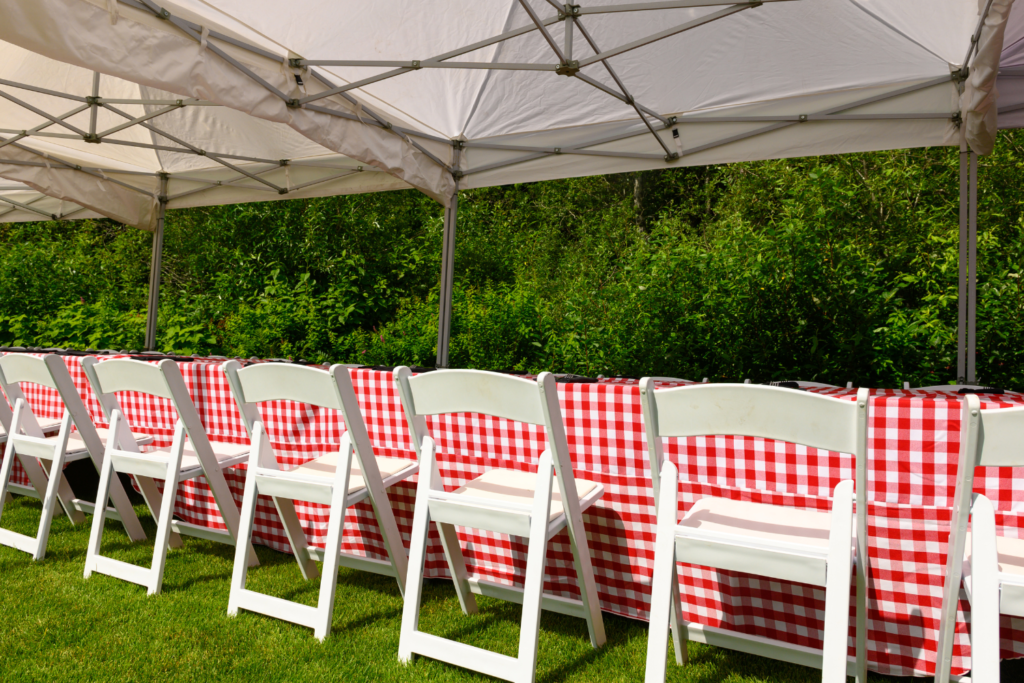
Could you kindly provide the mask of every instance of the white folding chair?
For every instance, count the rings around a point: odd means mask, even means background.
[[[444,370],[413,376],[408,367],[398,367],[394,373],[413,441],[419,450],[420,469],[409,558],[410,574],[406,589],[398,659],[407,663],[416,653],[515,683],[533,683],[535,673],[541,608],[586,619],[592,646],[604,646],[605,634],[582,513],[604,494],[602,485],[575,479],[558,401],[555,377],[545,371],[534,381],[497,373],[469,370]],[[435,441],[427,432],[425,416],[463,412],[477,413],[545,427],[548,447],[541,456],[537,475],[507,469],[492,469],[451,493],[444,492],[435,456]],[[463,612],[469,614],[477,612],[475,593],[521,603],[523,610],[517,659],[422,632],[418,626],[427,536],[431,520],[438,526],[445,556]],[[521,590],[468,576],[455,525],[497,532],[529,539],[525,584]],[[548,541],[564,527],[568,532],[581,599],[544,595],[543,586]]]
[[[63,361],[58,355],[43,356],[7,355],[0,358],[0,385],[8,396],[15,397],[15,408],[4,460],[0,472],[0,516],[9,490],[41,499],[43,505],[37,536],[31,537],[0,528],[0,543],[30,553],[36,561],[44,558],[56,503],[60,503],[73,525],[84,521],[84,513],[93,512],[93,504],[77,498],[63,474],[65,464],[90,457],[99,472],[103,449],[100,435],[106,431],[95,427]],[[22,381],[39,384],[57,391],[65,407],[58,433],[52,437],[45,435],[18,385]],[[119,481],[115,481],[111,491],[114,504],[111,515],[121,520],[131,541],[143,540],[146,536],[125,492]],[[31,487],[12,486],[10,478],[16,456],[30,479]],[[152,441],[151,436],[133,435],[137,443],[144,444]],[[37,459],[50,461],[50,471],[46,474]],[[79,431],[71,433],[73,424]]]
[[[244,551],[236,551],[228,609],[229,616],[236,616],[240,608],[312,628],[317,639],[322,640],[331,632],[338,564],[394,577],[404,594],[407,569],[407,556],[385,489],[418,472],[417,461],[375,456],[346,366],[334,364],[329,372],[318,368],[272,363],[253,365],[243,370],[236,360],[223,364],[231,389],[252,439],[241,515],[240,538],[250,539],[258,493],[272,496],[304,579],[317,578],[315,559],[322,559],[324,564],[317,608],[246,590],[247,565]],[[274,400],[292,400],[341,411],[346,428],[337,452],[327,453],[286,472],[278,469],[278,463],[256,404]],[[340,551],[346,509],[368,499],[375,514],[390,561],[385,561]],[[301,527],[292,500],[313,501],[331,506],[325,549],[310,545]]]
[[[223,474],[223,469],[244,461],[249,451],[248,446],[210,442],[175,361],[167,359],[155,364],[131,360],[109,360],[98,363],[95,358],[85,357],[82,364],[95,393],[109,418],[110,428],[103,459],[97,496],[97,508],[103,503],[102,513],[94,514],[84,574],[88,579],[94,571],[147,587],[149,595],[160,593],[168,547],[181,547],[180,533],[234,545],[238,536],[239,512]],[[135,475],[144,498],[158,523],[151,569],[100,555],[106,510],[105,503],[117,472]],[[115,394],[119,391],[133,391],[171,400],[178,416],[171,448],[139,453]],[[199,476],[205,477],[227,529],[223,531],[171,519],[179,482]],[[244,544],[251,564],[258,564],[255,552],[249,544]],[[165,480],[162,497],[153,478]]]
[[[834,489],[831,513],[710,497],[701,498],[677,523],[678,470],[672,462],[663,458],[662,438],[719,435],[762,437],[856,456],[857,558],[867,558],[866,471],[868,390],[860,388],[855,402],[770,386],[730,384],[693,386],[655,391],[650,378],[641,380],[641,395],[657,515],[657,530],[646,673],[646,683],[661,683],[665,680],[667,645],[664,629],[668,624],[678,665],[685,664],[687,639],[823,669],[822,681],[845,683],[849,667],[847,655],[850,575],[855,562],[852,541],[854,481],[841,481]],[[684,622],[676,570],[677,561],[825,587],[824,650],[817,650],[747,634]],[[856,658],[853,669],[859,683],[866,683],[866,561],[857,560]]]
[[[1024,617],[1024,539],[997,536],[993,505],[985,495],[972,493],[976,467],[1024,467],[1024,408],[982,410],[978,396],[966,395],[963,400],[958,477],[953,504],[936,661],[935,683],[947,683],[951,673],[953,643],[961,579],[971,608],[970,620],[972,680],[987,683],[997,683],[1000,679],[1000,614],[1020,618]],[[971,516],[971,531],[966,530]]]

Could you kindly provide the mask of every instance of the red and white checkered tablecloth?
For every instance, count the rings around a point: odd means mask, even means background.
[[[869,593],[869,659],[872,670],[893,675],[930,675],[933,671],[951,502],[954,493],[960,434],[960,402],[956,397],[936,392],[877,390],[870,401],[869,547],[871,566]],[[648,618],[656,523],[637,381],[619,379],[557,386],[576,477],[602,483],[606,494],[584,515],[603,610],[640,619]],[[855,475],[852,456],[753,438],[715,437],[669,440],[664,451],[680,468],[679,506],[681,514],[702,496],[710,495],[828,510],[834,485]],[[689,620],[820,648],[825,592],[814,587],[682,564],[678,567],[685,614]],[[534,472],[545,441],[541,428],[469,413],[429,419],[445,486],[450,491],[494,466]],[[296,466],[337,445],[344,430],[340,413],[287,401],[266,403],[260,407],[275,450],[285,467]],[[391,373],[359,369],[350,372],[376,454],[415,459]],[[247,444],[247,437],[218,360],[179,364],[190,392],[212,440]],[[522,586],[527,546],[517,537],[459,528],[470,572],[492,580]],[[1024,477],[992,469],[976,476],[976,490],[989,496],[998,509],[1002,534],[1024,537]],[[169,446],[176,415],[167,400],[124,393],[119,398],[133,429],[155,436],[155,446]],[[176,498],[176,514],[185,521],[224,528],[203,478],[184,483]],[[348,511],[344,549],[383,558],[383,545],[368,503]],[[567,537],[563,531],[550,544],[546,590],[569,596],[578,596]],[[287,553],[289,546],[270,500],[260,498],[254,540]],[[388,490],[402,536],[409,543],[416,478]],[[321,543],[327,529],[326,506],[297,502],[297,511],[311,541]],[[1024,657],[1024,620],[1001,618],[1003,657]],[[60,418],[56,392],[25,384],[26,395],[38,417]],[[105,423],[76,357],[65,358],[72,375],[98,425]],[[954,656],[955,673],[969,669],[969,645],[964,615],[960,614]],[[430,577],[447,577],[446,564],[436,534],[427,550],[426,571]],[[1024,404],[1024,395],[981,397],[985,409]],[[226,478],[237,500],[241,502],[245,465],[226,471]],[[817,392],[853,400],[857,390],[815,388]]]

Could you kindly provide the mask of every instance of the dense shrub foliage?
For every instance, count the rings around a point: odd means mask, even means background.
[[[644,172],[465,191],[460,199],[451,359],[453,367],[568,371],[585,374],[665,375],[726,380],[801,379],[883,386],[941,383],[954,379],[958,264],[958,158],[955,150],[939,148],[738,164],[728,166]],[[434,364],[442,219],[439,205],[411,191],[177,211],[168,214],[158,346],[167,351],[373,363]],[[0,228],[0,344],[140,349],[143,340],[150,235],[105,221],[5,225]],[[978,379],[998,385],[1024,387],[1024,233],[1022,221],[1024,135],[1003,133],[992,156],[980,162]]]

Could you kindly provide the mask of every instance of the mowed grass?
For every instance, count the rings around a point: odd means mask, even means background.
[[[99,574],[85,580],[82,575],[91,518],[76,528],[63,516],[54,520],[46,559],[35,564],[26,553],[0,546],[0,681],[212,681],[486,681],[490,678],[422,657],[405,666],[397,661],[402,599],[393,579],[342,568],[339,574],[332,631],[324,643],[317,642],[309,629],[247,612],[230,619],[226,614],[234,548],[188,537],[183,548],[169,552],[162,594],[150,598],[142,587]],[[605,615],[608,645],[596,652],[590,646],[584,621],[544,612],[542,620],[536,681],[635,682],[643,681],[647,636],[647,623]],[[435,580],[426,582],[420,627],[432,633],[513,656],[518,644],[520,607],[498,600],[479,598],[480,613],[469,617],[462,614],[450,582]],[[777,681],[790,683],[820,681],[819,671],[692,643],[688,667],[670,665],[668,680],[691,683]],[[304,582],[291,556],[257,546],[261,566],[249,572],[251,589],[311,605],[316,604],[319,582]],[[153,543],[130,544],[118,522],[107,522],[103,553],[137,564],[149,565]],[[34,535],[41,507],[38,501],[18,496],[3,509],[2,527]],[[156,526],[144,505],[136,509],[151,540]],[[1024,667],[1004,667],[1004,681],[1024,674]]]

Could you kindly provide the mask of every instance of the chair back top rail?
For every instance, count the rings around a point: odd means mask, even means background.
[[[977,438],[976,466],[1005,467],[1024,466],[1024,407],[989,410],[981,410],[979,398],[975,395],[966,395],[965,407],[967,411],[978,411],[979,427]]]
[[[4,387],[12,383],[29,382],[37,384],[53,389],[57,389],[50,371],[41,357],[19,354],[7,354],[0,358],[0,371]]]
[[[826,450],[854,454],[862,457],[859,431],[863,430],[862,419],[866,419],[866,411],[858,405],[867,401],[867,390],[859,390],[857,402],[778,387],[737,384],[698,385],[654,391],[650,378],[643,378],[642,395],[650,413],[644,417],[651,421],[652,437],[679,437],[725,435],[766,438]]]
[[[274,400],[290,400],[336,410],[342,410],[342,406],[338,393],[337,385],[331,373],[321,369],[295,365],[276,363],[263,363],[236,370],[242,397],[246,403],[256,403]]]
[[[502,374],[476,370],[444,370],[414,376],[398,377],[400,386],[407,387],[409,404],[406,408],[411,410],[413,415],[420,416],[468,412],[482,414],[535,425],[546,425],[545,407],[538,386],[539,381],[524,379]]]
[[[189,393],[178,365],[174,360],[164,359],[155,364],[135,360],[115,359],[99,362],[93,357],[85,357],[82,361],[82,366],[109,420],[116,409],[123,414],[115,393],[121,391],[133,391],[170,400],[184,428],[192,447],[203,461],[213,464],[216,460],[204,426]],[[122,449],[132,434],[126,419],[118,435]]]
[[[250,438],[256,425],[261,419],[256,403],[275,400],[291,400],[340,411],[348,434],[362,466],[363,458],[372,458],[374,453],[350,377],[348,366],[341,364],[334,364],[329,371],[311,367],[271,363],[254,365],[244,368],[236,361],[232,360],[222,365]]]
[[[164,372],[164,366],[167,362],[177,368],[173,360],[165,360],[156,365],[143,361],[123,359],[114,359],[91,364],[93,374],[98,383],[97,393],[110,394],[121,391],[133,391],[168,399],[173,401],[174,397]]]

